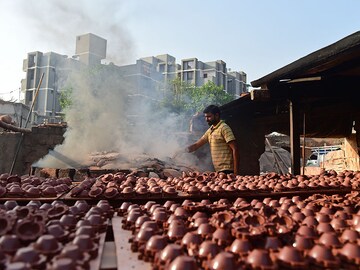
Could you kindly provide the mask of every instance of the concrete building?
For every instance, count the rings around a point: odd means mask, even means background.
[[[106,52],[107,40],[90,33],[76,37],[76,54],[70,58],[70,57],[52,52],[44,53],[38,51],[29,53],[23,64],[23,69],[26,73],[26,77],[22,81],[21,89],[25,96],[24,103],[30,107],[34,100],[37,88],[42,74],[44,73],[44,78],[40,87],[36,102],[34,106],[34,115],[38,115],[37,120],[31,117],[31,123],[38,124],[44,122],[56,122],[60,121],[61,109],[59,101],[61,91],[64,87],[64,82],[72,70],[99,65],[105,70],[112,74],[116,73],[116,76],[122,77],[131,93],[129,99],[141,97],[144,102],[161,99],[163,91],[167,89],[167,83],[176,78],[199,87],[211,80],[218,86],[222,86],[225,91],[239,97],[242,93],[247,91],[246,86],[246,74],[243,72],[228,72],[225,61],[220,60],[209,62],[202,62],[195,58],[183,59],[180,64],[176,64],[176,58],[168,54],[146,57],[138,59],[135,64],[117,66],[112,63],[105,65],[100,62],[106,58]]]
[[[30,109],[29,107],[24,104],[6,101],[0,99],[0,115],[10,115],[14,122],[15,120],[15,125],[18,127],[25,127],[26,120],[27,120]],[[31,125],[27,125],[28,128]],[[35,115],[36,119],[37,115]]]
[[[26,76],[21,83],[21,90],[24,95],[24,104],[30,107],[35,98],[37,88],[40,82],[40,77],[44,74],[43,80],[39,88],[38,96],[34,105],[33,115],[38,115],[37,120],[32,116],[30,124],[38,124],[46,121],[53,122],[60,121],[61,106],[59,102],[60,92],[66,77],[72,70],[81,68],[80,66],[101,64],[101,60],[106,57],[106,40],[90,33],[76,37],[76,54],[70,58],[66,55],[62,55],[54,52],[43,53],[38,51],[28,53],[27,59],[23,60],[23,71],[26,72]]]

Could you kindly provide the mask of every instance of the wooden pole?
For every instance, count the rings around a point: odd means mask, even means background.
[[[292,100],[289,101],[290,119],[290,136],[291,158],[291,174],[296,175],[300,174],[300,136],[298,118],[298,104]]]
[[[306,115],[304,111],[303,118],[303,137],[302,154],[302,174],[305,175],[305,167],[306,163],[305,158],[305,150],[306,142],[305,144],[306,136]]]
[[[31,105],[29,113],[24,126],[25,130],[28,123],[32,113],[38,94],[44,75],[44,73],[42,73],[34,98]],[[20,150],[24,136],[25,133],[22,133],[18,143],[16,151],[14,157],[9,174],[11,175],[13,172],[17,158],[18,154]]]

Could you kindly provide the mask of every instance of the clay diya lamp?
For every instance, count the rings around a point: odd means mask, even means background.
[[[307,261],[299,250],[293,247],[289,246],[285,246],[279,250],[279,252],[277,256],[277,262],[280,268],[289,269],[297,269],[299,270],[308,269],[308,263]]]
[[[45,227],[43,223],[35,221],[31,219],[24,219],[22,220],[17,222],[16,226],[15,227],[15,232],[19,239],[24,241],[26,242],[35,240],[42,235],[45,229],[44,227]]]
[[[343,243],[351,242],[349,243],[356,243],[358,238],[359,238],[359,233],[357,231],[350,229],[345,229],[341,235],[341,237],[340,238]]]
[[[360,263],[360,247],[358,244],[354,243],[347,243],[339,250],[338,255],[343,263],[345,263],[344,268],[347,269],[355,269],[359,267]]]
[[[104,188],[100,187],[93,186],[88,193],[88,196],[92,198],[98,198],[102,195],[103,191],[103,189]]]
[[[80,269],[72,259],[68,258],[57,258],[53,260],[51,266],[50,265],[50,270],[80,270]]]
[[[304,251],[306,254],[314,245],[314,238],[307,237],[302,235],[296,235],[295,238],[295,242],[294,240],[293,247],[294,247],[301,251]]]
[[[60,252],[62,248],[62,244],[60,244],[54,236],[49,234],[45,234],[45,235],[40,236],[37,240],[33,245],[33,248],[39,252],[39,253],[44,255],[48,257],[48,258],[52,258],[52,257]]]
[[[210,240],[214,231],[215,231],[215,227],[208,223],[203,223],[198,227],[197,232],[204,240]]]
[[[170,223],[167,231],[167,235],[170,242],[175,242],[182,239],[182,238],[185,234],[187,231],[183,221],[179,220],[174,220],[174,221]]]
[[[168,215],[165,211],[165,210],[161,208],[157,208],[153,213],[151,217],[151,219],[155,221],[160,225],[164,223],[168,219]]]
[[[123,215],[127,212],[128,208],[131,204],[130,202],[123,202],[117,210],[118,215],[121,216],[125,216]]]
[[[9,214],[3,213],[1,213],[0,218],[0,236],[3,235],[4,235],[9,232],[13,229],[13,224],[16,222],[15,217]]]
[[[133,233],[138,231],[144,222],[149,221],[151,221],[150,217],[146,215],[141,215],[143,216],[139,216],[136,221],[135,223],[135,227],[133,231]]]
[[[14,256],[12,260],[12,262],[21,262],[28,263],[31,267],[33,269],[43,269],[45,268],[46,260],[46,256],[40,253],[33,248],[31,247],[25,247],[18,249]]]
[[[135,227],[135,223],[138,217],[142,216],[142,212],[141,214],[140,209],[132,209],[128,214],[125,219],[122,220],[123,224],[122,228],[128,230],[133,230]]]
[[[233,239],[229,229],[225,229],[219,228],[215,230],[215,231],[212,235],[212,239],[215,243],[224,248],[232,243]]]
[[[37,187],[31,186],[33,187],[27,188],[25,192],[25,196],[31,198],[41,197],[41,190]]]
[[[48,210],[48,217],[51,219],[59,218],[61,217],[68,212],[69,207],[67,205],[63,204],[56,204],[52,206],[54,207]]]
[[[205,267],[207,262],[207,260],[211,260],[211,259],[215,258],[216,255],[221,252],[221,248],[216,244],[213,242],[209,240],[208,240],[206,241],[205,241],[200,244],[198,253],[196,257],[197,257],[200,262],[201,262],[203,267]]]
[[[320,237],[317,242],[319,242],[318,243],[330,248],[339,248],[343,245],[342,244],[339,240],[336,233],[334,232],[324,232]]]
[[[100,239],[100,237],[96,232],[96,231],[93,226],[89,225],[87,226],[82,226],[76,229],[74,237],[71,238],[73,238],[79,235],[86,235],[90,236],[93,241],[98,244]]]
[[[277,251],[283,246],[280,240],[277,236],[267,236],[265,242],[264,248],[271,251]]]
[[[76,263],[77,266],[81,266],[80,270],[81,269],[89,269],[90,254],[82,252],[77,245],[70,243],[63,248],[58,256],[57,256],[53,258],[57,260],[63,258],[69,258]]]
[[[78,220],[75,215],[69,214],[64,214],[60,219],[60,223],[66,230],[71,231],[75,229],[76,224]]]
[[[199,246],[202,242],[202,237],[198,234],[194,232],[188,232],[182,237],[181,241],[181,245],[183,248],[188,250],[189,255],[194,255],[197,251],[199,247]]]
[[[159,269],[169,269],[169,266],[172,261],[178,257],[184,254],[183,250],[181,246],[176,244],[168,244],[161,252],[156,254],[155,256],[154,263]]]
[[[16,251],[22,247],[22,245],[19,239],[16,235],[11,234],[7,234],[0,237],[0,249],[6,253],[6,254],[13,255],[17,252]]]
[[[245,264],[252,269],[276,269],[276,267],[273,262],[268,251],[261,249],[253,249],[249,254],[246,259]]]
[[[236,254],[242,258],[245,258],[252,249],[252,246],[249,240],[247,239],[235,239],[232,243],[230,247],[226,248],[226,250],[235,254]]]
[[[89,235],[78,235],[73,239],[72,243],[76,245],[77,245],[81,252],[86,253],[88,253],[92,259],[96,258],[98,255],[98,245],[95,243],[94,242]]]
[[[101,233],[106,231],[107,225],[105,221],[107,221],[101,215],[95,214],[91,214],[91,215],[86,217],[86,220],[89,220],[91,225],[96,231]]]
[[[234,218],[234,214],[230,211],[221,211],[223,212],[218,212],[212,215],[212,216],[210,219],[210,223],[216,227],[219,228],[228,228],[232,222]]]
[[[194,258],[189,256],[184,255],[180,255],[182,256],[179,256],[170,263],[169,269],[176,270],[185,270],[183,269],[190,270],[197,270],[199,269],[196,262]]]
[[[237,270],[238,268],[238,266],[235,257],[232,253],[224,251],[219,253],[212,259],[212,260],[207,263],[208,267],[206,268],[210,270],[220,269],[233,270]]]
[[[103,194],[105,198],[110,199],[116,198],[117,197],[119,193],[117,188],[115,187],[110,187],[106,188]]]
[[[310,265],[314,265],[316,267],[320,267],[328,269],[339,269],[340,267],[340,260],[336,257],[334,255],[331,248],[321,245],[315,245],[309,252],[308,254]]]
[[[131,242],[131,249],[133,252],[142,251],[144,250],[145,245],[150,238],[154,235],[154,229],[149,227],[140,229],[136,234],[134,238],[130,239],[129,242]]]
[[[335,232],[334,228],[332,227],[330,223],[319,223],[316,227],[316,229],[319,235],[323,233],[330,232]]]
[[[168,240],[166,236],[154,235],[147,241],[143,255],[141,253],[139,256],[140,259],[145,259],[143,260],[153,262],[154,258],[156,253],[163,249],[168,243]]]
[[[69,233],[68,231],[63,228],[60,224],[54,224],[46,227],[47,233],[54,236],[58,241],[63,243],[68,239]]]

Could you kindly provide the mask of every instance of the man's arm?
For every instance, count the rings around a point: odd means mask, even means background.
[[[236,176],[239,172],[238,166],[239,162],[239,154],[236,142],[237,141],[233,140],[229,142],[228,143],[229,147],[231,148],[234,162],[234,173]]]
[[[198,141],[191,145],[186,148],[189,153],[192,152],[193,152],[205,144],[206,144],[207,141],[202,138],[198,140]]]

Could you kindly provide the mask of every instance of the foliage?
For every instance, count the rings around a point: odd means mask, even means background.
[[[220,106],[234,100],[234,96],[229,94],[225,92],[221,86],[218,86],[214,83],[210,81],[200,87],[196,87],[193,85],[183,82],[178,78],[171,82],[171,86],[170,91],[167,92],[161,104],[165,107],[178,114],[193,115],[194,113],[202,111],[208,105],[212,104]]]
[[[59,102],[62,110],[64,111],[68,108],[73,104],[72,97],[71,97],[73,92],[73,88],[70,86],[66,86],[68,87],[63,88],[60,92]]]

